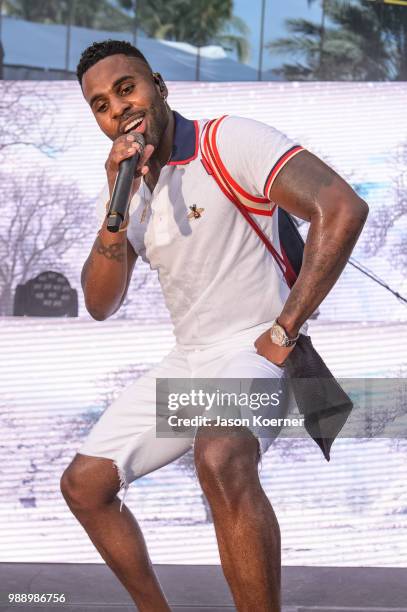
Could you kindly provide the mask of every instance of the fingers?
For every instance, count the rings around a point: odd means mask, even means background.
[[[116,139],[113,145],[105,165],[108,172],[117,173],[120,162],[135,155],[141,149],[140,145],[137,141],[135,135],[131,134],[126,134]]]
[[[130,133],[121,136],[114,141],[113,145],[108,158],[105,164],[110,193],[111,195],[119,167],[119,165],[123,160],[131,157],[141,150],[141,145],[137,142],[135,134]],[[135,171],[135,178],[138,178],[143,175],[144,176],[149,170],[147,163],[148,160],[154,151],[154,147],[151,145],[145,145],[140,161]],[[133,191],[135,191],[137,186],[135,184]]]
[[[145,176],[148,173],[149,169],[147,162],[150,158],[154,151],[154,146],[149,144],[145,146],[144,150],[143,155],[137,168],[136,169],[135,174],[135,178],[137,178],[141,176]]]
[[[154,147],[153,145],[149,144],[147,144],[144,149],[144,150],[141,162],[144,166],[153,153],[155,148]]]

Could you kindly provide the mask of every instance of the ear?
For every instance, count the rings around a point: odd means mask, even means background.
[[[162,96],[164,100],[167,98],[168,94],[168,90],[166,85],[160,73],[156,72],[155,71],[152,75],[155,82],[158,86],[160,91],[160,95]]]

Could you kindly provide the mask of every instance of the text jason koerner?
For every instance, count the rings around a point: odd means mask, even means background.
[[[168,419],[169,426],[181,426],[185,427],[206,426],[244,426],[249,427],[250,425],[259,426],[275,427],[290,426],[296,427],[304,425],[304,418],[267,418],[260,415],[254,415],[250,418],[225,418],[218,416],[212,420],[208,417],[199,415],[189,418],[177,417],[177,415],[171,415]]]

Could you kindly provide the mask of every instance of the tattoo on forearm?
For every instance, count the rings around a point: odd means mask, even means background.
[[[125,243],[123,242],[117,243],[113,243],[109,245],[104,245],[99,236],[98,238],[96,248],[97,253],[105,257],[110,260],[115,260],[121,263],[124,259]]]

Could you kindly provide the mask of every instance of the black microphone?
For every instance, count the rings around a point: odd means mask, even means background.
[[[109,210],[107,214],[107,229],[111,232],[117,232],[121,224],[126,217],[130,204],[130,197],[132,182],[134,178],[135,171],[138,165],[140,158],[143,154],[145,143],[143,135],[137,132],[132,132],[136,138],[136,142],[140,145],[140,149],[132,156],[123,160],[119,164],[119,168],[113,189]]]

